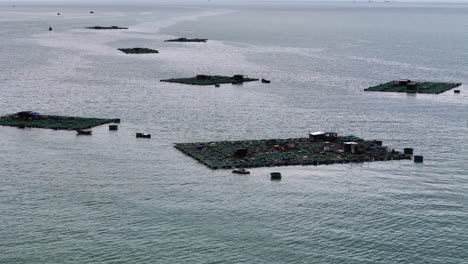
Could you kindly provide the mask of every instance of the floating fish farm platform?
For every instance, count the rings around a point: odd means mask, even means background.
[[[88,29],[105,30],[123,29],[128,29],[127,27],[111,26],[95,26],[91,27],[85,27]]]
[[[234,141],[207,142],[187,143],[177,143],[174,147],[180,151],[212,169],[248,168],[259,167],[287,166],[298,165],[325,165],[339,163],[362,162],[394,160],[411,159],[412,155],[412,149],[405,149],[405,154],[386,147],[382,146],[382,142],[374,140],[368,141],[352,136],[346,136],[333,139],[321,139],[301,138],[258,140]]]
[[[230,83],[235,84],[240,84],[246,82],[258,81],[260,79],[250,78],[243,75],[225,76],[213,75],[215,76],[205,75],[197,75],[196,77],[186,78],[171,79],[161,80],[161,82],[165,82],[185,84],[194,85],[213,85]]]
[[[159,51],[154,49],[146,48],[121,48],[117,50],[119,50],[127,54],[146,54],[159,53]]]
[[[60,130],[73,130],[88,129],[97,126],[109,123],[119,123],[121,119],[105,119],[97,118],[75,117],[66,116],[46,115],[42,115],[38,113],[30,111],[26,111],[22,112],[18,112],[18,113],[0,117],[0,126],[9,126],[23,128],[29,127],[34,128],[40,128]]]
[[[461,83],[454,83],[432,82],[414,82],[410,80],[401,80],[397,81],[393,81],[365,89],[364,91],[394,92],[411,93],[434,94],[439,94],[451,89],[452,89],[461,85]]]
[[[208,39],[192,38],[194,39],[182,38],[176,38],[178,39],[173,39],[165,40],[165,42],[202,42],[204,43],[208,41]]]

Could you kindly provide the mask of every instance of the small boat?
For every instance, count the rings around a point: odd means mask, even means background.
[[[147,133],[136,133],[136,138],[151,138],[151,134]]]
[[[250,174],[250,171],[248,171],[243,168],[237,168],[239,169],[235,169],[231,172],[233,173],[238,174]]]
[[[269,83],[272,81],[262,78],[261,81],[263,83]]]
[[[91,135],[92,133],[92,131],[90,130],[84,130],[78,129],[76,131],[78,136],[79,135]]]
[[[215,87],[218,88],[220,87],[220,84],[215,84]]]
[[[282,177],[280,172],[271,172],[271,180],[281,180]]]

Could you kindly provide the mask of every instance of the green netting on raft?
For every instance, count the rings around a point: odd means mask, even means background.
[[[461,83],[455,83],[433,82],[416,82],[410,83],[413,85],[401,84],[400,85],[399,81],[393,81],[386,83],[364,89],[366,91],[395,92],[413,93],[432,94],[439,94],[451,89],[455,88],[461,85]]]
[[[167,82],[184,84],[195,85],[211,85],[222,84],[233,83],[237,81],[239,81],[234,78],[234,76],[225,76],[216,75],[212,76],[206,76],[206,78],[201,79],[196,77],[184,78],[176,78],[161,80],[161,82]],[[257,81],[260,79],[244,77],[241,80],[241,82],[246,82]]]
[[[284,166],[291,165],[313,165],[367,161],[408,158],[409,157],[399,152],[391,152],[379,142],[375,141],[367,141],[354,136],[338,137],[334,142],[319,142],[311,141],[307,138],[243,141],[200,142],[192,143],[175,144],[175,148],[179,150],[203,164],[211,168],[254,167]],[[359,142],[359,152],[354,154],[350,153],[344,151],[344,143],[350,141]],[[247,149],[247,155],[243,156],[236,156],[236,151],[240,149]]]
[[[58,129],[68,130],[85,129],[97,126],[108,123],[111,123],[115,121],[115,119],[88,118],[82,117],[59,116],[47,115],[39,115],[33,116],[29,119],[19,117],[17,114],[13,114],[1,117],[0,118],[0,125],[4,126],[27,127],[37,128]]]

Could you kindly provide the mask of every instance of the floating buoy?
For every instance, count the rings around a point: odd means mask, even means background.
[[[57,13],[58,17],[60,14],[61,13]]]
[[[219,88],[221,86],[219,84],[215,84],[215,87]]]
[[[49,27],[49,31],[52,31],[52,27]]]
[[[414,156],[414,162],[417,163],[423,163],[423,156]]]
[[[90,14],[93,14],[95,12],[91,11],[90,10]]]
[[[109,130],[114,131],[118,130],[118,125],[109,125]]]

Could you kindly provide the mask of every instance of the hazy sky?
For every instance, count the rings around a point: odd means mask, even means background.
[[[294,5],[294,2],[344,2],[349,3],[355,1],[353,0],[0,0],[1,5],[9,4],[13,5],[18,4],[38,4],[42,3],[47,4],[79,5],[91,5],[112,4],[139,5],[147,3],[152,4],[164,3],[173,4],[189,3],[192,4],[205,4],[209,2],[223,4],[238,4],[247,2],[258,3],[278,2],[287,3]],[[417,3],[424,2],[433,3],[435,2],[447,4],[448,3],[468,3],[468,0],[388,0],[402,3],[419,2]],[[357,2],[368,2],[368,0],[355,0]],[[373,0],[373,2],[384,2],[384,0]]]
[[[174,2],[173,0],[0,0],[0,3],[12,3],[33,2],[37,2],[52,3],[50,2],[59,3],[71,3],[69,2],[79,3],[88,2],[97,4],[102,3],[111,3],[115,2],[132,4],[137,2],[142,3],[146,2],[150,3],[167,2],[167,3]],[[175,0],[175,1],[180,2],[192,2],[190,3],[199,2],[207,2],[209,1],[214,2],[218,2],[233,3],[242,1],[243,2],[351,2],[355,0]],[[388,1],[403,2],[438,2],[442,3],[453,2],[468,2],[468,0],[390,0]],[[369,0],[356,0],[356,2],[366,2]],[[372,0],[375,2],[384,2],[384,0]]]

